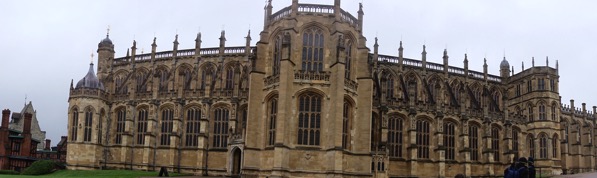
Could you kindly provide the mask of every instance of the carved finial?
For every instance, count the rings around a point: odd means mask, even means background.
[[[426,52],[426,45],[423,45],[423,52]]]
[[[484,66],[487,66],[487,61],[485,57],[484,60]]]
[[[178,42],[178,34],[176,34],[175,37],[175,42]]]
[[[403,49],[402,43],[402,39],[399,44],[401,49],[402,47]]]
[[[533,56],[532,58],[532,67],[536,66],[535,65],[535,61]]]
[[[466,54],[465,52],[465,55],[464,62],[468,62],[467,52]]]
[[[92,49],[91,56],[90,63],[93,64],[94,56],[93,50]]]
[[[155,45],[156,43],[156,36],[155,38],[154,36],[152,45]]]
[[[549,66],[549,63],[548,56],[546,56],[546,66],[550,67]]]
[[[110,29],[110,25],[108,25],[107,30],[107,35],[105,36],[109,37]]]
[[[362,12],[363,7],[363,3],[361,1],[359,4],[359,12]]]
[[[444,49],[443,55],[446,56],[447,56],[447,49]]]
[[[133,47],[136,47],[136,40],[133,40]]]
[[[514,66],[512,66],[512,75],[514,75]]]
[[[521,70],[522,71],[524,71],[524,61],[522,61]]]
[[[131,56],[129,54],[130,52],[128,48],[127,47],[127,52],[126,57],[127,57]]]

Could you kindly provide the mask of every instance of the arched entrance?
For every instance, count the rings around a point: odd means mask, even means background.
[[[232,155],[232,177],[240,177],[241,169],[241,163],[242,153],[240,149],[237,148],[233,150]]]

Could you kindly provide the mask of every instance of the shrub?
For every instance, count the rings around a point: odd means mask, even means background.
[[[4,174],[5,175],[11,175],[20,174],[16,171],[12,170],[0,170],[0,175]]]
[[[48,160],[38,160],[31,164],[32,165],[28,167],[20,174],[25,175],[41,175],[50,173],[54,171],[56,166],[56,164],[54,161]]]

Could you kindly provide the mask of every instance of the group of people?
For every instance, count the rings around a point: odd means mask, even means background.
[[[509,167],[504,170],[504,178],[535,178],[536,174],[535,166],[534,165],[534,161],[533,157],[529,157],[528,160],[524,157],[520,157],[522,158],[514,158],[513,162]]]

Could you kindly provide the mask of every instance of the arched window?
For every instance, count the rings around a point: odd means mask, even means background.
[[[173,129],[173,118],[174,114],[172,109],[163,109],[161,115],[161,126],[160,141],[160,145],[165,146],[169,146],[171,143],[171,139],[170,137],[172,133]]]
[[[540,158],[545,159],[549,158],[548,157],[548,139],[546,135],[544,134],[543,134],[539,136],[540,148]]]
[[[534,113],[533,111],[534,109],[532,105],[529,105],[528,108],[528,119],[530,122],[534,121]]]
[[[226,69],[226,74],[225,89],[228,90],[233,90],[234,86],[234,71],[233,67],[228,67],[227,71]]]
[[[186,113],[186,120],[185,141],[185,146],[190,146],[194,147],[198,146],[198,141],[200,130],[200,120],[202,116],[201,111],[199,108],[193,107],[194,108],[189,108]]]
[[[494,157],[494,161],[499,162],[500,160],[500,152],[499,133],[499,129],[495,127],[493,127],[491,131],[492,142],[491,143],[491,147],[493,151]]]
[[[118,144],[122,144],[122,136],[124,133],[125,129],[126,111],[124,108],[117,111],[116,130],[115,143]]]
[[[451,122],[444,122],[444,141],[443,139],[444,144],[443,144],[446,149],[445,155],[445,159],[448,160],[454,160],[455,158],[455,141],[456,143],[455,136],[455,124]]]
[[[139,93],[143,93],[147,92],[147,88],[145,83],[147,78],[146,74],[143,72],[138,72],[136,75],[136,92]]]
[[[228,134],[229,109],[221,107],[220,108],[216,108],[214,111],[213,138],[213,147],[216,148],[227,148]]]
[[[274,46],[274,51],[272,61],[272,74],[275,75],[279,75],[280,71],[280,63],[282,56],[282,43],[283,37],[282,35],[278,35],[275,39]]]
[[[78,118],[79,114],[78,109],[74,108],[76,109],[73,109],[72,114],[71,131],[71,141],[75,141],[77,140],[78,128],[78,122],[79,122]]]
[[[557,121],[557,116],[556,118],[557,112],[557,106],[554,104],[552,104],[551,109],[551,120],[553,121]]]
[[[554,134],[552,141],[552,158],[557,158],[558,156],[558,146],[559,144],[558,135]]]
[[[141,109],[138,111],[138,115],[137,130],[136,141],[138,145],[144,145],[145,143],[145,136],[147,132],[148,122],[148,111],[145,109]]]
[[[276,128],[277,112],[277,97],[270,99],[268,110],[269,109],[268,115],[269,120],[268,137],[268,146],[273,146],[275,143]]]
[[[420,119],[416,121],[416,143],[418,151],[417,152],[417,158],[421,158],[428,159],[429,157],[429,149],[430,143],[429,132],[430,134],[429,127],[429,122],[425,120]]]
[[[348,41],[345,51],[346,52],[345,56],[346,54],[345,74],[345,78],[347,79],[350,79],[351,75],[352,59],[352,41]]]
[[[321,118],[322,98],[320,95],[310,92],[300,95],[299,99],[298,128],[298,145],[320,145],[320,128]]]
[[[84,142],[90,142],[91,140],[92,127],[93,119],[93,113],[91,109],[87,109],[85,113],[84,133]]]
[[[324,53],[323,49],[324,43],[324,38],[322,30],[315,27],[306,29],[303,33],[303,37],[302,62],[302,71],[312,71],[319,72],[323,71],[323,63]]]
[[[539,107],[539,120],[547,120],[546,109],[544,104],[540,104]]]
[[[515,153],[518,154],[519,148],[519,131],[515,129],[512,129],[512,148]]]
[[[342,148],[345,149],[350,149],[351,147],[351,137],[350,132],[352,129],[352,106],[349,102],[345,100],[344,102],[343,111],[343,121],[342,140]]]
[[[470,157],[472,161],[478,161],[479,159],[479,150],[478,131],[478,127],[474,125],[470,125],[469,128],[469,147],[471,152],[470,153]]]
[[[454,82],[454,84],[452,86],[452,92],[454,96],[454,98],[456,101],[456,103],[459,103],[461,101],[460,94],[460,87],[459,83]]]
[[[398,158],[402,157],[403,137],[403,119],[399,117],[394,116],[389,118],[388,129],[388,136],[389,156],[392,157],[398,157]]]
[[[527,138],[527,143],[529,151],[529,157],[535,157],[535,148],[534,139],[532,135],[529,135]]]
[[[159,70],[158,75],[159,73],[159,91],[168,91],[168,81],[169,75],[167,71],[165,70]]]

